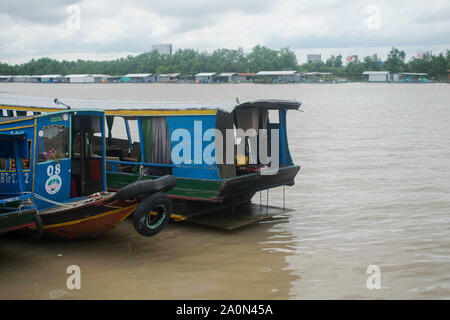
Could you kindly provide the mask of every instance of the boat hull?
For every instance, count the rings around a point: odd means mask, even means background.
[[[48,238],[66,239],[70,240],[83,239],[94,239],[111,230],[131,214],[136,208],[138,204],[137,201],[117,201],[110,197],[105,199],[99,199],[83,205],[77,206],[73,208],[54,211],[50,210],[43,211],[40,214],[44,227],[44,236]]]
[[[300,169],[299,166],[293,165],[280,168],[276,174],[272,175],[263,175],[256,173],[240,176],[228,179],[216,180],[189,179],[183,178],[176,178],[176,187],[166,192],[167,196],[174,200],[200,201],[215,202],[223,202],[227,200],[247,194],[251,197],[257,192],[263,190],[285,185],[289,186],[294,184],[295,177]],[[136,174],[117,173],[107,172],[108,189],[113,191],[121,188],[139,179],[155,179],[152,176],[142,177]]]
[[[255,173],[217,181],[194,179],[187,179],[177,178],[177,184],[175,188],[166,192],[167,196],[173,200],[174,208],[170,218],[176,221],[183,221],[206,216],[212,216],[224,211],[233,212],[235,206],[250,204],[252,198],[256,192],[285,185],[288,186],[294,185],[294,180],[300,168],[298,165],[282,167],[275,175],[263,175]],[[107,186],[110,188],[114,186],[118,188],[123,184],[133,182],[128,179],[138,179],[133,175],[128,174],[124,175],[120,174],[115,176],[114,184]],[[108,185],[113,180],[108,177]],[[142,179],[151,179],[149,176]]]
[[[256,192],[282,186],[292,186],[295,182],[294,180],[300,168],[299,166],[294,165],[286,167],[280,168],[276,174],[270,175],[263,175],[256,173],[225,180],[224,181],[221,189],[216,198],[223,200],[229,198],[241,197],[242,195],[247,194],[252,197]]]
[[[35,217],[36,209],[29,209],[31,210],[18,211],[13,213],[5,214],[0,214],[0,234],[16,230],[29,228],[27,229],[36,228]]]

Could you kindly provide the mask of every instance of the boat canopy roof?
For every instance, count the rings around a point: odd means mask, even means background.
[[[15,117],[0,117],[0,125],[2,125],[4,123],[8,123],[12,121],[28,120],[29,119],[33,117],[29,116],[17,116]]]
[[[261,100],[256,100],[250,101],[237,105],[236,108],[254,108],[273,109],[277,109],[279,108],[291,110],[298,110],[301,105],[301,103],[294,100],[288,100],[268,99],[259,99]]]
[[[302,104],[294,100],[264,99],[250,101],[242,103],[233,103],[225,101],[221,101],[213,102],[209,101],[205,102],[184,102],[180,101],[170,102],[127,101],[117,101],[78,99],[61,99],[61,102],[70,107],[74,110],[79,109],[93,109],[105,111],[106,115],[118,114],[114,112],[120,110],[125,116],[129,111],[160,110],[221,110],[230,113],[236,109],[241,108],[253,108],[276,109],[280,108],[297,110]],[[9,107],[17,109],[27,111],[44,112],[67,111],[67,109],[55,104],[54,99],[45,97],[36,97],[14,94],[4,93],[0,93],[0,106],[6,109]]]
[[[15,156],[13,145],[12,141],[19,141],[19,156],[22,158],[28,158],[28,151],[26,135],[24,134],[6,134],[0,133],[0,158],[11,158]]]

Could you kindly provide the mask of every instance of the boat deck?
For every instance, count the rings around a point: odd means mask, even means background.
[[[68,210],[81,207],[90,205],[94,202],[98,201],[100,202],[107,201],[114,197],[114,194],[108,194],[104,195],[101,195],[97,197],[91,197],[93,198],[85,197],[81,198],[77,200],[70,202],[65,202],[60,205],[54,206],[47,209],[45,209],[39,212],[39,215],[45,215],[58,213],[62,211]]]
[[[217,213],[196,217],[189,219],[188,217],[187,221],[197,224],[228,230],[233,230],[261,221],[267,220],[273,218],[274,216],[294,211],[290,209],[273,206],[269,206],[252,203],[244,205],[236,206],[233,211],[227,210],[218,211]]]

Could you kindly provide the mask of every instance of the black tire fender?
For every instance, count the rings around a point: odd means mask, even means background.
[[[36,229],[28,229],[28,233],[32,239],[37,240],[41,239],[44,233],[43,223],[42,220],[37,212],[35,214],[35,219]]]
[[[133,217],[133,225],[137,232],[142,235],[147,237],[154,236],[162,230],[169,221],[173,206],[171,201],[165,194],[158,192],[148,196],[142,200],[138,207],[134,212]],[[156,215],[150,215],[151,211],[156,212]]]
[[[138,195],[145,194],[149,194],[159,192],[165,192],[171,189],[176,186],[176,179],[171,175],[167,175],[161,177],[154,180],[143,180],[134,182],[128,185],[117,191],[116,196],[117,199],[122,201],[135,199]]]

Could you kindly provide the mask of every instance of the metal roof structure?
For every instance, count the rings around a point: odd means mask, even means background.
[[[163,77],[177,77],[181,74],[179,73],[169,73],[167,74],[158,74],[158,76]]]
[[[377,74],[382,75],[386,75],[390,73],[389,71],[366,71],[361,74],[366,75],[375,75]]]
[[[230,72],[225,72],[223,73],[218,74],[219,77],[230,77],[238,73]]]
[[[256,74],[254,73],[235,73],[239,76],[253,76]]]
[[[65,76],[68,78],[83,77],[93,76],[90,74],[70,74]]]
[[[198,73],[194,76],[202,76],[207,77],[212,76],[218,74],[214,72],[204,72],[202,73]]]
[[[56,75],[34,75],[30,77],[37,78],[61,78],[65,77],[59,74],[54,74]]]
[[[123,77],[135,78],[146,77],[152,76],[152,73],[137,73],[133,74],[128,74]]]
[[[404,75],[419,76],[426,76],[429,74],[425,73],[415,73],[403,72],[405,73],[400,73],[400,75]]]
[[[328,72],[306,72],[308,73],[303,73],[303,75],[332,75],[332,73]]]
[[[256,73],[255,76],[282,76],[297,75],[297,72],[295,71],[260,71]]]
[[[138,110],[144,111],[149,110],[221,110],[227,112],[232,112],[236,107],[243,108],[255,107],[268,108],[274,108],[281,107],[289,109],[298,109],[302,104],[294,100],[263,99],[250,101],[242,103],[238,103],[230,101],[219,101],[213,102],[209,101],[173,102],[125,101],[117,101],[63,98],[59,101],[73,109],[90,109],[110,111],[115,110],[121,110],[125,115],[127,111]],[[68,110],[54,103],[55,98],[29,96],[7,93],[0,93],[0,107],[6,107],[11,106],[27,108],[41,108],[44,113],[46,108],[51,112]]]

